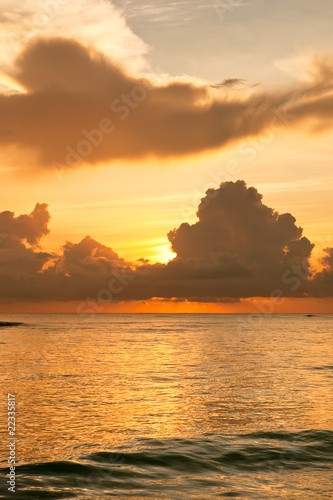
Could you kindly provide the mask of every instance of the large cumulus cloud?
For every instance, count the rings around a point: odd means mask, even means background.
[[[173,250],[177,255],[185,260],[192,257],[207,258],[213,254],[217,254],[221,252],[235,254],[244,262],[266,268],[278,265],[289,260],[292,250],[295,257],[299,256],[302,258],[310,255],[311,246],[306,238],[301,239],[302,229],[295,224],[296,220],[291,214],[280,214],[262,203],[262,195],[253,187],[248,188],[243,180],[236,182],[225,182],[217,189],[209,189],[200,204],[197,212],[198,222],[192,225],[185,223],[168,235]],[[298,242],[298,249],[295,248],[295,242]],[[300,251],[303,245],[305,252]]]
[[[136,77],[126,73],[119,65],[109,60],[106,56],[69,39],[51,38],[35,40],[24,49],[9,72],[23,91],[0,94],[0,142],[3,146],[16,145],[26,154],[27,150],[33,151],[38,163],[47,167],[66,168],[85,163],[95,164],[100,162],[187,155],[215,149],[245,137],[255,136],[269,127],[293,126],[299,120],[316,120],[321,125],[331,126],[333,97],[332,63],[330,59],[317,62],[313,72],[311,81],[298,84],[292,88],[267,91],[242,87],[234,89],[224,85],[218,86],[195,83],[188,78],[157,84],[146,78]]]
[[[273,291],[280,290],[286,295],[301,296],[306,293],[311,272],[309,262],[313,245],[303,234],[303,229],[297,226],[295,218],[290,214],[280,214],[263,204],[261,196],[254,187],[248,188],[244,181],[222,183],[218,189],[210,189],[201,201],[197,214],[199,221],[192,225],[185,223],[168,234],[172,249],[177,254],[176,258],[165,266],[142,266],[137,272],[140,279],[144,280],[145,287],[151,286],[151,295],[156,291],[156,280],[164,287],[164,296],[179,296],[196,300],[232,297],[270,296]],[[303,278],[297,290],[287,286],[288,282],[300,267]]]
[[[0,248],[0,297],[3,302],[15,300],[56,301],[79,301],[86,300],[100,302],[115,300],[143,300],[157,297],[161,298],[200,301],[217,301],[250,297],[286,296],[291,297],[333,297],[333,249],[327,249],[321,263],[322,271],[315,273],[308,262],[314,245],[307,239],[291,214],[280,214],[263,203],[262,197],[254,187],[247,187],[244,181],[222,183],[218,189],[210,189],[202,199],[197,212],[198,220],[195,224],[182,224],[168,234],[171,246],[177,256],[166,264],[145,261],[127,262],[114,251],[88,236],[78,243],[67,242],[59,255],[51,255],[41,251],[39,247],[41,238],[48,234],[47,224],[49,220],[48,206],[37,204],[32,214],[15,217],[11,212],[0,213],[0,232],[2,236]]]

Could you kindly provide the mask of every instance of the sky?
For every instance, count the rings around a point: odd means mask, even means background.
[[[332,199],[333,32],[330,23],[333,7],[330,1],[257,1],[228,0],[164,2],[89,0],[39,0],[27,0],[24,5],[10,0],[0,2],[1,39],[0,92],[0,311],[69,312],[333,312],[333,203]]]

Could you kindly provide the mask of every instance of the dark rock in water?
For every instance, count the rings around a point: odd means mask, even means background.
[[[3,327],[18,326],[24,324],[21,322],[4,322],[0,321],[0,328]]]

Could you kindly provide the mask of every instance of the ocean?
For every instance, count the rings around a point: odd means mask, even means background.
[[[270,316],[183,314],[103,314],[92,316],[64,314],[16,315],[2,315],[0,321],[19,322],[23,324],[0,328],[1,406],[1,459],[0,498],[31,499],[171,499],[213,499],[217,498],[306,500],[333,499],[333,315],[274,315]],[[7,394],[15,397],[16,414],[15,419],[15,493],[8,491],[8,461]]]

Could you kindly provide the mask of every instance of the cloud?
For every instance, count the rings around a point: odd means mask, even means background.
[[[168,234],[172,250],[177,254],[176,258],[165,266],[158,265],[154,266],[145,265],[138,269],[138,277],[151,287],[153,296],[158,293],[155,285],[158,281],[160,289],[165,284],[164,296],[174,296],[202,300],[209,298],[215,300],[224,297],[244,297],[269,296],[274,290],[281,289],[287,295],[302,296],[306,290],[305,286],[311,273],[309,262],[313,246],[309,240],[302,235],[303,229],[297,226],[295,218],[290,214],[280,214],[262,203],[262,197],[255,188],[246,186],[244,181],[222,183],[218,189],[209,189],[200,204],[197,213],[199,221],[194,224],[183,223]],[[304,278],[297,288],[293,287],[296,276],[294,269],[301,268]],[[289,287],[288,279],[293,283]]]
[[[320,272],[316,273],[311,284],[311,291],[314,296],[318,297],[322,297],[333,296],[333,248],[325,248],[325,256],[319,261],[323,268]]]
[[[38,249],[41,238],[49,233],[48,224],[50,217],[46,204],[37,204],[35,208],[30,215],[22,215],[15,217],[14,213],[7,211],[0,213],[0,297],[3,299],[9,297],[19,298],[21,297],[26,298],[26,293],[21,294],[22,287],[28,290],[29,282],[34,281],[38,275],[42,272],[43,266],[51,259],[51,255]]]
[[[48,224],[50,217],[46,204],[41,204],[37,203],[30,215],[22,215],[15,217],[14,213],[7,211],[0,213],[0,233],[8,236],[3,241],[3,245],[9,248],[20,246],[23,240],[32,246],[37,246],[41,238],[49,233]]]
[[[247,81],[243,79],[235,78],[229,78],[224,80],[220,83],[211,85],[212,88],[218,88],[227,87],[229,88],[242,86],[248,83],[247,82]]]
[[[104,54],[72,40],[58,38],[36,39],[28,45],[8,71],[10,75],[24,91],[14,94],[0,93],[0,143],[3,147],[14,146],[23,152],[20,161],[31,166],[31,157],[26,154],[29,150],[35,154],[40,165],[57,169],[71,168],[84,163],[95,164],[123,160],[135,160],[153,157],[165,158],[199,153],[220,148],[243,138],[257,135],[268,128],[276,131],[284,127],[307,121],[317,126],[331,126],[333,109],[333,88],[332,63],[330,59],[317,61],[312,70],[312,80],[291,88],[266,91],[259,88],[236,88],[225,85],[218,89],[186,78],[169,80],[166,84],[157,84],[147,78],[136,77],[130,74]]]
[[[296,220],[291,214],[280,214],[262,203],[262,195],[253,187],[248,188],[244,181],[222,183],[218,189],[209,189],[200,204],[197,212],[198,222],[192,225],[185,223],[178,228],[170,232],[168,236],[173,251],[184,260],[191,258],[208,258],[212,255],[224,252],[237,255],[246,263],[264,268],[276,267],[280,263],[299,257],[303,259],[310,256],[311,248],[307,239],[302,237],[302,229],[295,224]]]
[[[82,300],[90,297],[95,298],[99,291],[110,285],[112,289],[119,290],[119,286],[114,285],[122,275],[117,273],[124,272],[128,267],[128,263],[117,255],[112,249],[107,247],[87,236],[77,244],[66,242],[59,255],[49,254],[38,250],[39,238],[49,233],[44,223],[50,219],[46,206],[37,204],[32,214],[15,217],[11,212],[4,212],[0,214],[0,231],[8,231],[3,233],[3,241],[0,240],[0,297],[2,301],[25,300],[48,301],[59,301]],[[34,248],[28,245],[28,241],[34,244]]]
[[[119,279],[126,270],[130,269],[130,265],[123,259],[118,256],[116,252],[88,236],[76,245],[68,241],[62,248],[62,253],[41,275],[36,291],[38,294],[38,287],[41,287],[52,300],[83,300],[89,297],[93,300],[97,298],[105,296],[104,289],[109,296],[122,288],[122,284],[115,285]]]
[[[24,47],[29,41],[38,36],[46,38],[56,36],[60,33],[66,33],[67,38],[73,38],[84,44],[92,44],[99,50],[127,64],[133,69],[142,69],[145,65],[143,56],[147,53],[148,48],[144,42],[133,33],[127,25],[124,15],[108,0],[46,0],[27,0],[20,2],[13,0],[2,0],[0,7],[0,20],[2,27],[2,36],[0,42],[0,55],[1,67],[10,66],[14,58]]]
[[[291,214],[280,214],[263,203],[262,197],[254,187],[247,187],[244,181],[222,183],[218,189],[208,189],[198,208],[198,221],[191,225],[185,223],[168,233],[173,251],[178,255],[166,264],[160,263],[153,264],[143,259],[132,263],[124,260],[113,250],[87,236],[79,243],[67,242],[58,255],[43,253],[39,247],[41,238],[48,234],[49,213],[45,204],[37,204],[32,214],[15,217],[12,212],[1,212],[0,217],[0,235],[6,235],[0,247],[0,297],[3,302],[19,300],[36,301],[86,301],[99,304],[108,303],[112,300],[147,300],[153,298],[207,302],[235,300],[242,298],[279,296],[290,297],[333,297],[333,249],[328,249],[321,262],[323,270],[317,273],[312,272],[309,262],[314,245],[307,239]]]

